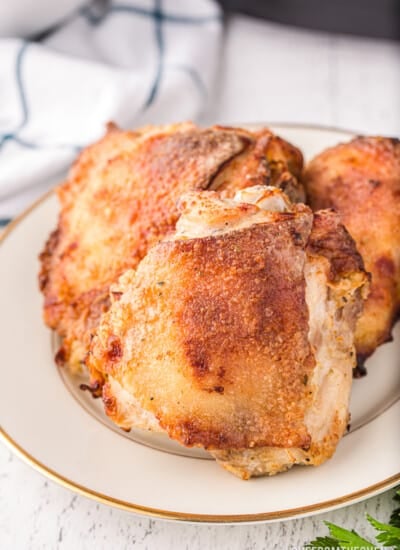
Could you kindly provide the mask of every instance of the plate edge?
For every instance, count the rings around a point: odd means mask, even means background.
[[[0,439],[18,456],[26,463],[45,476],[65,488],[103,504],[109,505],[123,510],[157,518],[184,521],[198,523],[230,523],[263,522],[293,518],[327,510],[344,505],[348,505],[366,497],[375,495],[400,483],[400,472],[382,481],[360,490],[337,498],[303,507],[256,514],[222,515],[192,514],[151,508],[120,500],[85,487],[63,476],[45,465],[36,459],[21,447],[4,429],[0,426]],[[256,122],[252,123],[232,123],[231,125],[237,127],[264,126],[274,128],[287,128],[344,133],[350,136],[357,135],[357,132],[341,128],[314,124],[275,122]],[[0,245],[9,234],[35,209],[55,192],[51,189],[35,201],[26,209],[12,220],[0,233]]]
[[[400,472],[368,487],[337,498],[302,507],[255,514],[233,514],[229,515],[188,513],[166,510],[144,506],[121,500],[93,490],[77,483],[65,477],[43,464],[27,452],[0,427],[0,438],[19,458],[49,479],[74,492],[100,503],[113,506],[113,507],[145,516],[162,519],[176,520],[195,523],[247,523],[266,522],[276,520],[292,519],[296,517],[310,515],[315,512],[320,512],[357,502],[367,496],[373,496],[393,487],[400,482]]]

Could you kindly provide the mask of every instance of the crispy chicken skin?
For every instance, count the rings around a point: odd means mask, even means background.
[[[332,455],[348,421],[348,403],[355,357],[353,345],[354,324],[362,306],[362,292],[367,279],[353,241],[333,211],[323,211],[314,215],[307,206],[290,204],[286,196],[276,189],[257,186],[238,193],[236,199],[222,199],[213,192],[190,192],[180,200],[183,212],[174,232],[151,249],[135,270],[128,270],[111,289],[113,304],[103,317],[91,345],[88,364],[94,378],[100,373],[106,380],[103,397],[106,413],[122,428],[138,427],[161,431],[186,446],[199,446],[208,450],[222,466],[244,479],[257,475],[273,474],[288,469],[294,464],[319,464]]]
[[[365,359],[370,356],[379,345],[391,339],[391,330],[399,314],[400,302],[400,140],[377,137],[359,137],[349,142],[331,148],[316,156],[306,167],[304,181],[310,205],[314,210],[333,207],[340,215],[342,221],[354,239],[365,263],[365,267],[372,277],[369,297],[366,302],[363,313],[357,322],[355,343],[358,356],[359,374],[363,371],[362,366]]]
[[[181,194],[192,189],[215,189],[224,196],[231,196],[236,189],[256,184],[269,184],[284,189],[295,201],[304,199],[302,188],[295,178],[302,172],[303,160],[300,151],[266,129],[252,132],[241,129],[217,127],[201,129],[190,123],[145,128],[137,131],[123,131],[111,124],[103,139],[83,151],[71,170],[68,179],[58,190],[61,211],[57,228],[50,236],[41,255],[40,286],[45,298],[44,309],[44,321],[63,337],[63,344],[55,359],[62,364],[66,363],[77,369],[88,351],[91,334],[97,325],[101,314],[109,308],[109,286],[128,268],[134,268],[146,254],[149,248],[174,229],[178,214],[176,203]]]

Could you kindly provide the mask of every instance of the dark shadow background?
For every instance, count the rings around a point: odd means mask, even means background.
[[[264,18],[274,22],[317,30],[378,38],[400,40],[400,0],[218,0],[226,12],[234,11],[253,16]]]

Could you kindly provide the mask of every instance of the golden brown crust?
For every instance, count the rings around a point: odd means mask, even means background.
[[[285,192],[295,202],[304,202],[305,197],[303,188],[299,181],[303,165],[303,156],[299,149],[275,135],[267,129],[263,129],[254,133],[251,141],[245,152],[234,158],[221,169],[212,182],[211,188],[217,190],[224,196],[229,196],[236,191],[250,186],[263,185],[275,186]]]
[[[272,474],[290,467],[296,463],[319,464],[331,456],[346,426],[354,354],[353,339],[355,322],[362,303],[360,295],[366,279],[354,242],[340,223],[338,214],[325,210],[313,216],[309,208],[277,201],[278,190],[269,193],[257,187],[246,191],[256,201],[245,205],[236,201],[223,201],[215,192],[190,192],[181,199],[182,214],[175,233],[153,247],[135,270],[128,270],[111,289],[113,304],[103,317],[91,345],[88,361],[90,371],[108,379],[102,390],[105,410],[112,420],[125,429],[133,427],[162,431],[185,446],[199,446],[209,450],[225,468],[244,478],[254,475]]]
[[[241,157],[239,173],[250,175],[256,168],[251,151],[264,134],[268,136],[268,151],[273,147],[286,175],[285,154],[291,167],[299,174],[302,164],[301,153],[266,130],[255,133],[240,129],[216,127],[202,130],[189,123],[161,127],[149,127],[133,132],[119,130],[116,126],[110,126],[105,137],[82,152],[72,168],[68,180],[57,190],[62,207],[58,226],[41,256],[40,286],[45,296],[44,317],[47,324],[65,338],[60,359],[77,364],[84,360],[92,332],[98,324],[99,316],[108,306],[108,288],[128,268],[134,268],[152,245],[174,229],[178,214],[176,201],[183,192],[192,189],[207,189],[226,170],[236,157]],[[251,184],[251,180],[239,183],[243,187]],[[225,193],[231,194],[235,191],[233,187]],[[279,179],[279,169],[274,180]]]
[[[171,437],[186,445],[200,445],[206,448],[233,449],[263,446],[309,447],[310,437],[304,424],[304,413],[311,396],[303,380],[311,376],[314,360],[308,341],[308,313],[305,301],[303,266],[305,259],[304,246],[311,228],[312,217],[305,207],[299,206],[297,213],[276,213],[276,223],[262,224],[221,236],[162,242],[150,251],[129,283],[129,289],[105,317],[93,344],[89,364],[119,380],[124,387],[141,402],[142,407],[153,414]],[[110,361],[110,336],[117,339],[124,351],[116,361]],[[294,240],[293,233],[302,236]]]
[[[102,396],[104,408],[107,415],[111,418],[118,424],[123,423],[123,419],[120,414],[118,404],[116,397],[110,390],[110,383],[104,383],[102,390]]]
[[[347,143],[328,149],[313,159],[306,168],[304,180],[311,207],[315,210],[323,208],[333,208],[338,211],[344,224],[355,241],[364,261],[366,269],[371,273],[372,278],[369,298],[365,304],[363,314],[358,321],[356,333],[356,346],[359,358],[363,360],[373,353],[377,346],[390,339],[391,329],[399,314],[400,300],[400,156],[400,143],[398,139],[366,137],[359,137]]]
[[[52,267],[52,260],[60,239],[60,232],[59,228],[58,228],[51,232],[48,239],[45,244],[45,246],[39,257],[41,263],[39,275],[39,287],[42,292],[45,292],[48,285],[50,281],[50,275]]]
[[[244,480],[254,477],[269,475],[269,476],[286,471],[295,465],[317,466],[323,463],[328,459],[332,457],[335,452],[337,445],[343,434],[343,424],[336,414],[330,424],[329,434],[322,441],[316,442],[312,441],[310,447],[305,449],[301,448],[263,447],[235,450],[237,449],[219,450],[210,451],[212,455],[222,467]]]
[[[310,255],[323,256],[329,260],[330,269],[329,274],[331,281],[336,281],[346,275],[355,271],[365,271],[363,259],[357,250],[354,240],[341,222],[340,218],[334,210],[321,210],[314,213],[312,232],[307,246],[307,250]]]

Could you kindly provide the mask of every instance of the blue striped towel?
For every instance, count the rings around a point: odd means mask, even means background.
[[[22,41],[18,39],[0,39],[0,218],[3,224],[49,187],[51,179],[64,171],[82,147],[103,135],[106,122],[111,120],[125,128],[151,123],[156,124],[198,118],[205,105],[217,71],[222,27],[221,12],[212,0],[113,0],[102,13],[96,3],[89,4],[72,15],[43,39],[38,41]]]

